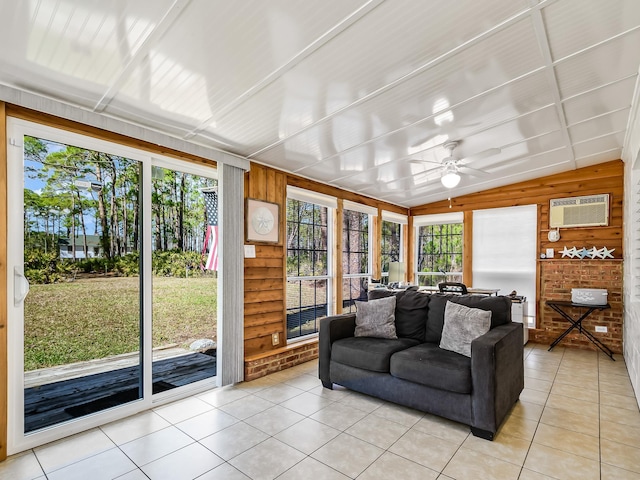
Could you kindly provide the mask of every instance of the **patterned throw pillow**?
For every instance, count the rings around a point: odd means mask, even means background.
[[[356,307],[356,318],[355,337],[374,337],[392,339],[397,338],[395,326],[395,315],[396,297],[393,296],[365,302],[359,301],[355,301]]]
[[[468,307],[448,301],[445,308],[444,323],[441,340],[439,344],[440,348],[453,351],[471,358],[471,342],[478,337],[488,332],[491,325],[491,311],[487,311]]]

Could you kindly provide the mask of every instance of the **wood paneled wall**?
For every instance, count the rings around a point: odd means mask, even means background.
[[[245,357],[256,353],[283,347],[286,341],[285,327],[286,299],[285,227],[286,213],[286,174],[257,164],[251,164],[251,170],[245,176],[245,197],[279,204],[279,244],[266,244],[254,243],[256,250],[256,258],[245,258],[245,277],[244,284],[245,290],[244,339]],[[272,344],[272,333],[279,333],[279,341],[277,345]],[[245,239],[246,237],[246,220],[245,222]]]
[[[538,254],[545,252],[546,248],[554,248],[556,259],[560,256],[559,252],[564,246],[582,248],[600,247],[615,248],[614,257],[620,259],[623,255],[623,203],[624,165],[621,159],[592,166],[480,192],[451,199],[451,209],[448,201],[442,201],[411,208],[411,216],[461,211],[465,212],[465,235],[472,235],[472,210],[538,204],[539,219]],[[549,222],[549,203],[551,199],[607,193],[610,195],[609,226],[603,227],[560,228],[561,239],[557,242],[548,242]],[[472,246],[470,241],[465,241],[464,264],[464,281],[469,284],[473,283],[471,274]],[[540,287],[540,262],[538,262],[538,292],[543,291]]]
[[[449,201],[443,201],[411,208],[411,215],[420,215],[458,211],[469,211],[483,209],[538,204],[540,213],[539,232],[539,253],[543,252],[546,248],[553,248],[557,250],[560,245],[575,246],[605,246],[616,249],[614,253],[615,258],[622,258],[623,177],[624,167],[621,159],[592,166],[480,192],[451,199],[452,208],[449,208]],[[555,243],[549,242],[547,237],[549,230],[549,203],[551,199],[606,193],[610,194],[610,214],[608,227],[585,227],[560,229],[561,240]]]
[[[276,244],[266,244],[254,243],[256,247],[256,258],[245,258],[245,357],[280,349],[286,345],[286,187],[289,185],[337,197],[339,206],[336,218],[336,232],[334,248],[341,249],[340,219],[342,200],[348,200],[378,208],[380,214],[382,209],[407,215],[408,209],[376,200],[307,179],[286,173],[258,164],[252,163],[250,172],[245,176],[245,197],[276,203],[280,206],[280,242]],[[381,221],[377,220],[373,222],[374,230],[373,275],[380,273],[380,247]],[[334,266],[335,277],[334,300],[340,312],[341,300],[341,279],[342,275],[340,255],[334,255],[336,262]],[[279,333],[279,343],[273,346],[272,333]]]

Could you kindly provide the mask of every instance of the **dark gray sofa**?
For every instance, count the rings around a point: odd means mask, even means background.
[[[396,324],[397,339],[354,337],[355,313],[327,317],[320,320],[319,339],[319,376],[324,387],[332,389],[335,383],[353,390],[470,425],[472,433],[476,436],[491,440],[524,388],[522,324],[511,322],[511,302],[508,297],[496,296],[429,294],[410,290],[396,294]],[[447,300],[470,307],[492,311],[490,331],[473,341],[471,345],[471,358],[439,347],[444,321],[444,312]],[[380,292],[371,292],[369,297],[380,296]]]

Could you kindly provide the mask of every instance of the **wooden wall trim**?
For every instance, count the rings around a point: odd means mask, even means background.
[[[415,260],[415,229],[413,225],[413,218],[409,216],[407,225],[403,225],[404,238],[405,258],[404,258],[407,274],[407,281],[413,284],[416,283],[416,280],[413,267]]]
[[[287,174],[287,184],[293,186],[304,189],[313,191],[345,200],[347,200],[396,213],[408,215],[410,209],[359,194],[347,191],[302,177],[291,174]]]
[[[380,208],[378,208],[378,215],[373,218],[373,223],[371,229],[373,237],[372,242],[372,252],[369,253],[372,267],[371,276],[375,279],[381,279],[382,275],[381,262],[381,255],[382,243],[381,239],[382,231],[382,213]]]
[[[13,117],[27,121],[44,125],[95,138],[146,151],[157,155],[161,155],[206,166],[216,166],[217,162],[190,154],[148,142],[80,123],[12,104],[6,104],[6,116]]]
[[[620,159],[613,161],[534,179],[457,197],[451,198],[451,209],[448,200],[439,201],[410,208],[411,216],[471,210],[527,205],[537,203],[542,199],[556,197],[560,191],[563,196],[579,196],[605,192],[610,189],[619,187],[623,172],[623,163]]]
[[[447,200],[410,208],[411,216],[456,211],[466,212],[475,210],[536,204],[539,210],[538,237],[538,253],[544,252],[547,247],[557,249],[563,245],[576,246],[606,246],[615,249],[614,258],[623,258],[623,236],[622,226],[624,189],[623,191],[624,163],[620,160],[613,161],[488,190],[458,197],[451,200],[451,209]],[[548,222],[549,200],[554,198],[581,196],[608,193],[610,197],[610,223],[608,227],[586,227],[561,229],[561,241],[556,243],[548,242],[547,235],[549,230]]]
[[[0,219],[0,461],[5,460],[7,455],[7,431],[8,409],[8,351],[7,326],[8,321],[7,314],[8,310],[7,287],[7,211],[7,160],[6,127],[6,106],[4,102],[0,102]]]
[[[466,285],[473,286],[473,230],[473,211],[465,211],[463,219],[464,224],[463,229],[463,281]]]
[[[342,236],[343,214],[343,200],[338,198],[334,224],[334,254],[333,258],[334,280],[333,278],[334,286],[333,290],[334,296],[335,314],[341,314],[343,311],[342,303],[343,305],[342,278],[343,273],[342,262],[343,241]]]

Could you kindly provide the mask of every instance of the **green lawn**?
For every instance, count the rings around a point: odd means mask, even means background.
[[[75,362],[108,357],[114,355],[138,351],[140,334],[139,321],[139,277],[96,277],[67,283],[32,285],[25,303],[25,371]],[[186,347],[197,338],[216,339],[217,281],[211,277],[180,278],[164,277],[153,277],[153,347],[176,343]]]

